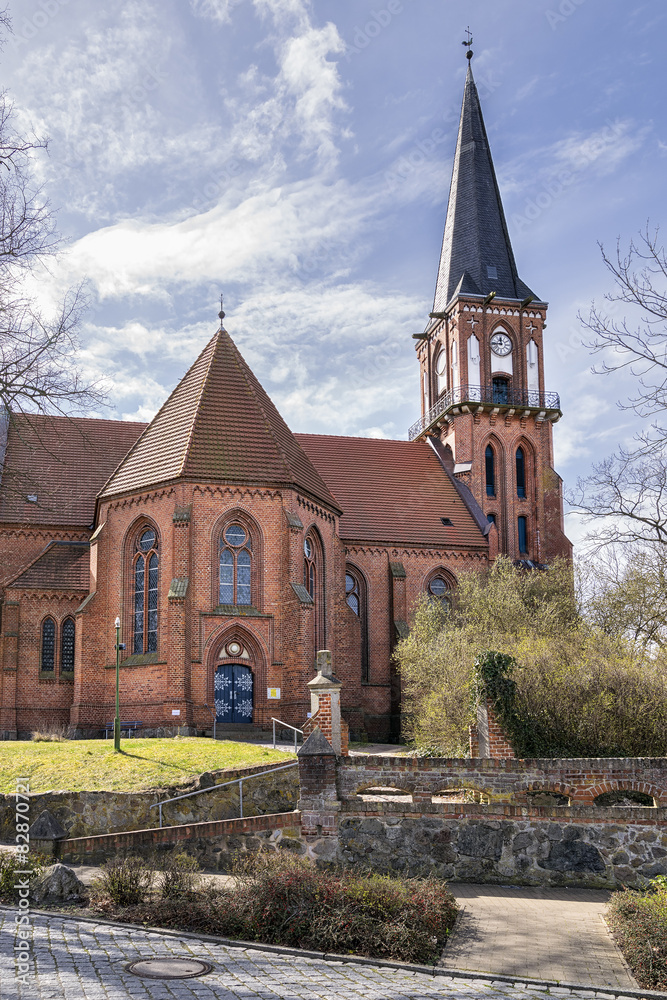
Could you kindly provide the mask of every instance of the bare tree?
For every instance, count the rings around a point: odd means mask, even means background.
[[[606,310],[592,304],[588,317],[579,318],[592,335],[588,346],[593,353],[602,355],[601,364],[593,370],[606,376],[627,369],[636,377],[636,392],[619,407],[632,409],[644,418],[656,418],[667,409],[667,256],[657,227],[652,231],[648,224],[623,254],[619,240],[613,257],[600,245],[603,260],[614,280],[613,290],[605,295]],[[667,545],[667,430],[655,419],[650,428],[637,436],[635,449],[621,448],[612,456],[593,466],[591,475],[579,480],[567,498],[572,507],[596,526],[587,539],[594,549],[614,544]]]
[[[593,474],[577,481],[577,488],[569,493],[568,500],[573,508],[595,523],[595,531],[588,537],[594,549],[612,544],[631,543],[667,545],[667,456],[664,449],[654,448],[650,454],[631,452],[621,449],[614,455],[593,467]]]
[[[80,287],[69,291],[49,316],[36,307],[26,291],[27,278],[36,277],[62,249],[63,242],[56,228],[54,214],[43,192],[32,180],[32,160],[36,153],[47,148],[47,141],[39,136],[18,132],[12,103],[4,92],[0,94],[0,410],[11,413],[60,413],[83,412],[103,400],[100,384],[85,378],[77,361],[78,342],[77,331],[85,299]],[[0,28],[11,29],[6,9],[0,12]]]
[[[604,296],[610,308],[601,310],[593,302],[588,316],[579,318],[593,336],[588,345],[593,353],[605,354],[596,372],[607,375],[628,368],[637,379],[637,392],[620,407],[633,409],[641,416],[650,417],[667,410],[667,255],[660,239],[658,226],[652,233],[647,222],[646,229],[631,241],[627,253],[623,254],[619,239],[614,258],[610,257],[600,243],[603,261],[614,279],[614,290]],[[620,306],[637,316],[632,322],[624,315],[619,320],[612,315]],[[660,440],[664,439],[666,432],[662,430]]]

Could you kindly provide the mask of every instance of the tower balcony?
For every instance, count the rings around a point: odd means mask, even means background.
[[[447,390],[430,409],[426,415],[414,423],[408,430],[408,436],[411,441],[416,439],[440,422],[448,422],[448,418],[462,412],[478,413],[483,411],[500,413],[511,416],[516,413],[519,417],[533,416],[538,420],[549,420],[555,423],[562,415],[559,395],[554,392],[543,392],[530,390],[514,389],[507,384],[496,384],[482,385],[463,385]]]

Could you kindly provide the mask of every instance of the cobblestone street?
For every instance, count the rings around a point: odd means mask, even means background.
[[[335,962],[233,947],[138,929],[92,923],[56,915],[33,914],[34,939],[33,944],[34,967],[26,987],[17,982],[14,967],[13,911],[2,910],[0,934],[0,998],[6,1000],[127,1000],[131,997],[155,1000],[202,998],[250,1000],[330,1000],[359,997],[368,1000],[406,1000],[428,998],[516,998],[545,997],[547,987],[528,987],[485,979],[452,979],[352,962]],[[125,965],[140,958],[165,958],[200,958],[213,964],[213,971],[201,978],[166,981],[143,979],[125,971]],[[551,988],[551,994],[587,997],[611,997],[612,993]]]

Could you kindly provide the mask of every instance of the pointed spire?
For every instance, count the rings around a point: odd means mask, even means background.
[[[470,48],[466,42],[468,65],[448,205],[433,312],[443,311],[455,293],[485,295],[493,291],[500,297],[522,300],[533,293],[519,278],[510,241],[476,86],[472,73]]]

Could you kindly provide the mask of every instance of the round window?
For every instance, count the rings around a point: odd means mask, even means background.
[[[241,653],[242,649],[241,645],[237,642],[232,642],[228,644],[227,649],[228,654],[232,656],[237,656]]]
[[[441,376],[445,374],[447,362],[447,358],[445,349],[442,349],[437,357],[435,368],[437,375]]]
[[[139,549],[143,551],[148,551],[154,547],[155,539],[155,533],[153,529],[147,529],[142,534],[139,540]]]
[[[310,539],[306,538],[304,541],[304,552],[306,557],[310,559],[313,551],[312,546]]]
[[[235,547],[238,547],[244,544],[247,538],[247,535],[244,529],[238,524],[231,524],[225,531],[224,537],[227,543]]]
[[[437,597],[441,597],[448,589],[445,580],[441,577],[436,577],[429,583],[429,590],[431,594]]]

